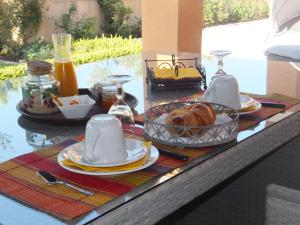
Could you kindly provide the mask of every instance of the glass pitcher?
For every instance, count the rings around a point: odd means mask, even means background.
[[[73,63],[71,59],[71,35],[69,34],[53,34],[52,37],[55,53],[55,59],[54,63],[55,71],[54,70],[55,78],[56,80],[60,81],[60,95],[63,96],[69,96],[78,95],[78,88],[76,75],[75,70]]]

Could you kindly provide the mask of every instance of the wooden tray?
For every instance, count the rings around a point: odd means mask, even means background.
[[[87,94],[96,101],[96,105],[95,103],[92,108],[84,118],[76,119],[66,119],[60,111],[58,112],[53,113],[49,114],[36,114],[28,112],[24,106],[23,105],[22,101],[19,102],[16,107],[18,112],[23,116],[27,118],[35,121],[53,125],[60,125],[58,126],[67,125],[81,125],[86,124],[87,121],[94,115],[104,113],[101,107],[101,102],[96,97],[92,95],[88,89],[79,89],[79,94]],[[132,109],[135,108],[138,103],[138,100],[132,95],[128,93],[125,93],[125,97],[124,99],[125,101]]]

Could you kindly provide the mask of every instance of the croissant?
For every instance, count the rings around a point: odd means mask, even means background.
[[[185,137],[199,135],[203,134],[203,129],[199,128],[186,128],[189,127],[197,127],[211,125],[215,122],[216,118],[216,114],[213,108],[210,104],[202,103],[195,103],[197,104],[187,105],[182,107],[174,110],[170,113],[166,117],[165,121],[167,125],[176,126],[181,126],[180,128],[178,127],[174,128],[170,127],[169,129],[171,133],[176,133],[177,135]]]

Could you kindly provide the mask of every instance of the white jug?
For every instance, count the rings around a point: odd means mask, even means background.
[[[228,106],[234,109],[239,109],[241,108],[240,97],[239,89],[239,85],[236,78],[230,75],[224,74],[222,75],[218,75],[213,78],[208,89],[204,92],[203,96],[203,100]]]

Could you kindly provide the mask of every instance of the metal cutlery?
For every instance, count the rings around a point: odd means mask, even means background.
[[[69,183],[56,179],[56,177],[49,173],[41,170],[37,172],[37,176],[38,174],[43,180],[49,184],[53,185],[54,184],[61,184],[66,186],[70,188],[78,191],[89,196],[91,196],[95,194],[94,192],[91,192],[78,187]]]
[[[279,108],[284,108],[287,106],[284,104],[270,102],[266,102],[262,101],[260,102],[262,106],[268,107]]]
[[[185,161],[188,160],[188,156],[185,155],[180,153],[170,151],[161,149],[159,148],[157,148],[160,153],[160,154],[172,157],[173,158],[174,158]]]

